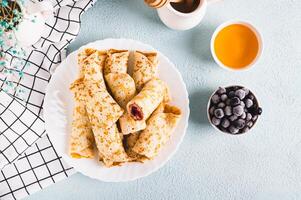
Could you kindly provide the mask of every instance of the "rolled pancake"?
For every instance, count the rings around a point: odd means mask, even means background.
[[[143,120],[145,121],[159,105],[162,101],[169,100],[169,95],[168,88],[165,82],[157,78],[155,78],[146,83],[146,84],[143,88],[127,105],[127,111],[134,120]]]
[[[112,95],[117,102],[121,107],[125,109],[126,108],[126,104],[135,96],[136,92],[136,90],[134,81],[131,76],[126,73],[110,73],[105,76],[106,82],[111,91]]]
[[[89,121],[88,117],[86,112],[85,105],[77,101],[76,100],[75,105],[73,112],[73,116],[71,133],[69,147],[69,152],[72,158],[93,158],[94,156],[94,138],[92,130]]]
[[[99,152],[100,159],[104,162],[105,166],[110,167],[114,165],[117,165],[121,163],[129,161],[130,159],[127,155],[123,146],[122,141],[120,137],[120,133],[118,131],[117,125],[113,123],[113,126],[107,129],[103,129],[96,127],[98,126],[93,126],[93,131],[95,138],[96,145]]]
[[[139,138],[132,149],[136,153],[145,156],[150,159],[154,158],[166,143],[170,137],[181,117],[181,112],[179,108],[173,106],[165,105],[163,112],[154,112],[147,122],[147,126],[145,130],[143,130],[139,136]]]
[[[137,91],[138,90],[139,92],[147,82],[156,77],[157,77],[158,72],[158,66],[157,53],[155,52],[144,52],[136,51],[134,54],[134,61],[133,74],[133,78],[135,82]]]
[[[78,61],[78,63],[81,67],[81,65],[85,59],[91,55],[92,54],[96,52],[98,50],[91,48],[87,48],[83,50],[84,51],[79,52],[77,57]]]
[[[104,79],[103,75],[103,71],[104,65],[107,55],[105,51],[97,51],[93,53],[85,59],[83,61],[81,65],[82,69],[82,73],[84,74],[85,84],[94,83],[101,83],[102,87],[106,88],[105,87]]]
[[[125,137],[125,141],[126,147],[125,147],[127,155],[133,160],[130,161],[144,162],[148,158],[142,155],[138,154],[132,150],[132,149],[136,143],[139,137],[140,133],[141,132],[135,132],[130,134]]]
[[[142,130],[146,128],[146,124],[145,120],[134,120],[126,111],[119,119],[120,129],[121,127],[121,132],[125,135],[136,132]]]
[[[72,158],[94,158],[94,137],[85,106],[85,97],[86,97],[84,84],[83,81],[84,74],[83,69],[83,61],[93,53],[97,51],[93,49],[86,49],[78,54],[78,63],[80,68],[79,71],[79,76],[80,78],[76,80],[71,84],[70,89],[73,92],[74,96],[75,105],[73,111],[72,127],[70,136],[69,141],[69,152]]]
[[[104,74],[106,75],[110,73],[127,73],[127,67],[129,55],[129,51],[127,50],[121,50],[111,49],[107,51],[107,57],[104,70]]]
[[[94,150],[93,146],[94,142],[94,138],[90,123],[88,117],[84,101],[85,96],[85,92],[84,88],[83,79],[76,79],[71,85],[70,90],[73,92],[74,96],[75,105],[73,110],[73,114],[71,134],[69,140],[69,152],[72,158],[94,158]]]
[[[122,114],[123,110],[110,95],[106,89],[103,77],[102,71],[104,63],[105,55],[103,52],[96,52],[89,56],[84,62],[84,71],[85,73],[84,82],[87,93],[85,100],[87,112],[92,126],[97,126],[104,129],[107,129],[113,126]]]
[[[83,61],[84,75],[84,84],[86,92],[85,103],[87,112],[94,136],[96,145],[99,152],[100,158],[104,162],[106,166],[110,166],[116,163],[124,162],[128,160],[128,156],[125,152],[120,135],[117,128],[116,123],[119,118],[123,113],[122,109],[115,101],[110,95],[106,89],[104,81],[102,72],[104,65],[104,61],[106,57],[105,53],[97,51],[89,56],[88,58]]]

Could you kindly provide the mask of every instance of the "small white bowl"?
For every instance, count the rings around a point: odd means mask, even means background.
[[[211,38],[211,43],[210,45],[211,53],[216,63],[221,67],[230,71],[243,71],[251,68],[257,62],[263,51],[263,41],[262,36],[259,32],[250,22],[244,21],[235,20],[231,20],[226,22],[225,22],[218,26],[214,32]],[[259,46],[259,48],[256,56],[252,62],[248,65],[242,68],[236,69],[229,67],[225,65],[217,58],[214,47],[214,44],[216,37],[221,30],[226,27],[234,24],[240,24],[246,26],[252,30],[255,34],[257,38]]]
[[[209,110],[210,110],[211,99],[213,95],[217,92],[219,88],[217,88],[211,95],[209,98],[207,105],[207,117],[209,122],[213,128],[219,132],[220,132],[231,135],[243,135],[251,131],[255,126],[257,122],[260,115],[258,115],[256,120],[254,122],[253,126],[250,128],[248,129],[250,130],[244,133],[230,134],[232,133],[225,132],[221,130],[216,126],[212,123],[210,116]],[[226,89],[232,87],[239,87],[246,88],[246,87],[239,85],[232,85],[228,86],[224,86],[226,87],[220,86]],[[253,93],[254,99],[257,103],[259,108],[260,106],[260,104],[257,98],[253,92],[248,88],[251,93],[252,95]]]

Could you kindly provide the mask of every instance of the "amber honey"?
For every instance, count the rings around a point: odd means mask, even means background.
[[[226,66],[233,69],[241,69],[246,67],[252,63],[256,58],[259,51],[259,42],[257,37],[254,31],[249,27],[245,25],[241,24],[232,24],[225,27],[219,31],[215,39],[214,44],[214,48],[215,54],[219,61]]]

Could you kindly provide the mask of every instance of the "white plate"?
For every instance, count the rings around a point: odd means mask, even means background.
[[[159,68],[159,77],[169,85],[173,101],[171,103],[181,108],[183,115],[176,129],[172,134],[170,139],[166,145],[155,159],[144,163],[127,163],[121,166],[106,168],[95,159],[74,159],[68,156],[68,138],[71,131],[71,127],[73,104],[73,96],[69,89],[70,84],[77,78],[78,71],[77,58],[77,54],[83,49],[89,47],[99,49],[111,49],[109,48],[149,51],[157,51],[150,46],[134,40],[126,39],[107,39],[88,44],[82,47],[78,50],[70,54],[60,65],[56,70],[47,88],[44,105],[44,116],[46,129],[49,136],[57,151],[69,165],[73,167],[79,172],[90,177],[103,181],[115,182],[128,181],[146,176],[157,170],[167,162],[177,150],[185,134],[187,128],[189,115],[189,103],[187,90],[183,80],[179,72],[171,62],[162,53],[158,52]]]

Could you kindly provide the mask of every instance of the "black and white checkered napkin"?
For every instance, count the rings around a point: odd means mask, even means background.
[[[80,27],[81,16],[88,8],[92,6],[95,0],[52,0],[55,10],[55,15],[53,19],[46,22],[47,28],[40,41],[35,44],[29,51],[25,60],[24,68],[24,78],[16,82],[18,86],[25,90],[25,96],[21,99],[16,93],[8,94],[0,89],[0,190],[0,199],[20,199],[46,187],[67,177],[75,172],[72,168],[66,165],[54,148],[44,128],[44,122],[42,118],[42,109],[46,86],[50,79],[53,72],[65,56],[65,50],[69,43],[78,35]],[[3,87],[5,83],[5,79],[0,79],[0,86]],[[10,63],[14,63],[15,58],[12,55]],[[27,62],[31,66],[25,67]]]

